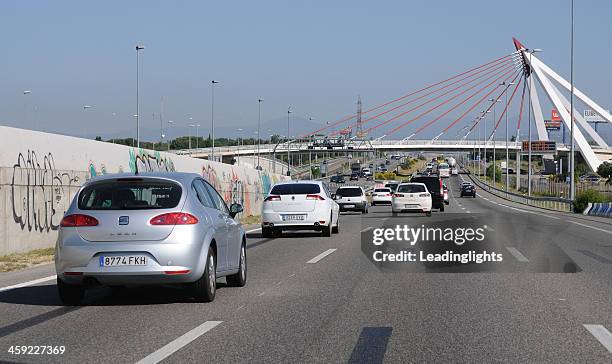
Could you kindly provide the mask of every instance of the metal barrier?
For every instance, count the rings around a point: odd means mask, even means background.
[[[584,215],[595,216],[605,217],[612,218],[612,205],[611,201],[606,203],[589,203],[587,207],[583,213]]]
[[[487,191],[497,196],[510,201],[546,209],[565,212],[572,212],[572,201],[568,199],[553,197],[543,197],[531,196],[531,197],[524,195],[506,191],[490,185],[482,181],[476,177],[473,177],[471,173],[467,172],[471,180],[482,189]]]

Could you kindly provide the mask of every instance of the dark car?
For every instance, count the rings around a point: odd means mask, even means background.
[[[387,159],[385,162],[386,165],[389,165],[390,163],[391,162]]]
[[[427,186],[427,188],[431,195],[432,201],[432,208],[437,209],[440,211],[444,211],[445,204],[444,203],[444,195],[442,179],[435,175],[426,176],[422,175],[418,175],[411,178],[410,182],[423,183]]]
[[[337,183],[338,179],[341,176],[335,175],[330,177],[330,182],[333,183]]]
[[[353,172],[350,177],[351,182],[352,181],[355,180],[359,180],[360,174],[359,172]]]
[[[392,192],[394,192],[396,191],[399,184],[398,182],[389,182],[391,183],[386,183],[384,187],[391,189]]]
[[[340,175],[338,176],[337,177],[336,183],[346,183],[346,181],[344,177],[345,176]]]
[[[471,196],[475,198],[476,196],[476,191],[475,186],[470,183],[471,184],[466,184],[462,185],[460,196],[462,197],[467,196]]]

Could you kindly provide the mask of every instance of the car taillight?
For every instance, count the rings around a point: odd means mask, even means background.
[[[424,194],[419,194],[419,197],[430,197],[430,194],[428,193],[422,193]]]
[[[309,200],[325,200],[322,196],[315,194],[308,194],[307,196],[306,194],[306,199]]]
[[[280,201],[281,199],[281,197],[276,195],[271,195],[267,197],[266,197],[264,201],[265,202],[276,201]]]
[[[71,214],[73,215],[68,215],[64,217],[61,221],[60,226],[65,227],[74,227],[93,226],[97,226],[99,223],[97,219],[91,216],[82,214]]]
[[[443,184],[441,179],[439,179],[440,187],[440,195],[443,195],[444,191],[443,193]]]
[[[404,197],[404,194],[403,194],[396,193],[391,196],[393,197]]]
[[[171,213],[165,213],[152,218],[149,223],[152,225],[190,225],[198,223],[198,219],[194,216],[188,213],[176,212]]]
[[[388,197],[392,196],[393,195],[389,193],[389,194],[384,195]]]

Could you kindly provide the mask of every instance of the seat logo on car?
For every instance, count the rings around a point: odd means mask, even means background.
[[[118,221],[119,225],[128,225],[129,223],[129,216],[120,216]]]

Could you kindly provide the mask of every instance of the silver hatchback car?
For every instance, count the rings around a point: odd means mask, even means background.
[[[225,276],[229,286],[245,286],[247,277],[246,238],[244,228],[233,218],[243,209],[239,203],[228,207],[221,196],[210,184],[197,174],[173,173],[119,174],[102,176],[87,182],[75,197],[61,222],[55,252],[55,265],[57,273],[57,284],[61,300],[68,305],[80,304],[88,287],[95,285],[121,286],[151,284],[187,284],[191,286],[195,297],[203,301],[212,301],[215,296],[217,277]]]

